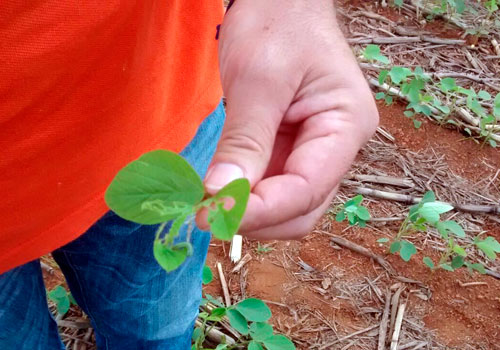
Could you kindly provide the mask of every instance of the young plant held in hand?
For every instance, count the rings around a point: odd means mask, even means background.
[[[159,224],[153,246],[153,253],[159,264],[168,272],[175,270],[193,253],[193,248],[190,242],[190,236],[195,215],[202,208],[208,208],[208,221],[211,231],[216,238],[223,240],[230,240],[238,230],[242,218],[245,211],[250,191],[250,186],[247,179],[237,179],[226,185],[216,194],[212,196],[206,193],[201,178],[186,160],[181,156],[173,152],[162,150],[156,150],[143,155],[120,170],[108,188],[105,197],[106,203],[116,214],[123,218],[140,224],[151,225]],[[189,223],[185,241],[180,242],[176,240],[185,221]],[[231,209],[227,208],[228,202],[233,202]]]

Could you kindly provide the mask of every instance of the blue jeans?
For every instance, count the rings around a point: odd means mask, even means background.
[[[110,211],[79,238],[53,252],[53,256],[63,271],[72,294],[79,305],[90,318],[95,332],[98,349],[115,350],[189,350],[191,342],[191,336],[201,297],[201,275],[211,234],[196,229],[191,238],[195,253],[177,270],[168,274],[158,265],[153,256],[152,248],[156,226],[140,225],[122,219]],[[59,337],[56,323],[47,307],[46,294],[39,261],[35,260],[0,275],[0,350],[57,350],[65,348]],[[224,108],[220,105],[202,124],[194,139],[181,153],[203,178],[215,150],[225,118]],[[186,229],[182,229],[180,239],[185,238]]]

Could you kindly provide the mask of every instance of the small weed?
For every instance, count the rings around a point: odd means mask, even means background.
[[[199,318],[202,320],[201,325],[197,326],[194,330],[192,338],[192,350],[211,350],[204,347],[204,343],[208,333],[220,322],[224,320],[228,320],[231,326],[243,336],[234,344],[227,344],[224,338],[214,350],[228,350],[244,348],[251,350],[295,350],[295,346],[286,336],[279,334],[275,334],[273,328],[268,322],[272,314],[270,309],[262,300],[254,298],[245,299],[233,306],[226,307],[220,302],[211,296],[206,294],[202,301],[202,305],[206,305],[210,302],[217,307],[199,314]],[[212,276],[207,271],[211,270],[205,266],[204,270],[204,274]]]

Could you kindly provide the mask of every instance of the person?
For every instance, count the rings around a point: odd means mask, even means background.
[[[51,252],[62,270],[73,296],[92,322],[98,349],[188,349],[201,292],[201,272],[211,235],[198,229],[191,239],[197,253],[173,273],[165,273],[154,260],[152,250],[155,227],[128,222],[107,211],[102,195],[118,170],[147,151],[162,148],[180,152],[205,179],[206,191],[215,192],[234,178],[247,177],[253,187],[240,232],[247,237],[261,239],[298,239],[306,235],[328,206],[343,176],[359,150],[373,134],[379,119],[371,93],[339,28],[332,0],[236,0],[225,16],[219,0],[119,1],[40,0],[36,1],[4,0],[0,7],[0,186],[3,195],[0,204],[0,349],[64,349],[54,319],[49,311],[38,257]],[[227,100],[225,114],[221,104],[222,90]],[[216,28],[222,21],[217,41]],[[203,230],[207,223],[197,220]]]

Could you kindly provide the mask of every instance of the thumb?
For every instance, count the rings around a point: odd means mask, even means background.
[[[282,115],[276,107],[267,105],[259,100],[258,96],[246,96],[238,91],[233,91],[228,97],[226,106],[227,118],[217,149],[205,179],[205,186],[208,193],[214,194],[228,183],[238,178],[246,177],[253,186],[262,178],[269,164],[275,139]]]

